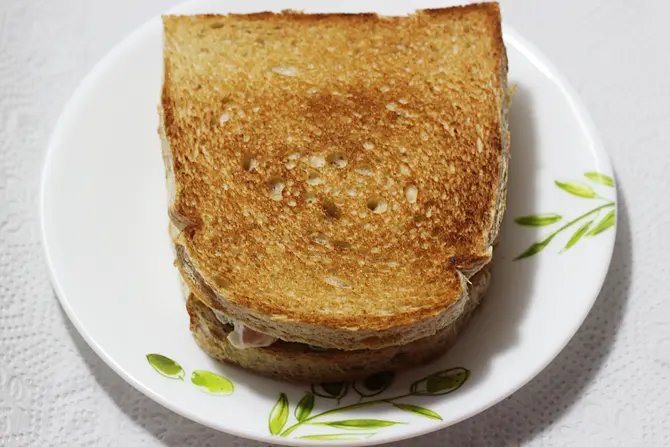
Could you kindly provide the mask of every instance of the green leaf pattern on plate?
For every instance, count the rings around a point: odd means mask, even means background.
[[[586,236],[590,237],[595,236],[615,226],[616,222],[615,213],[615,201],[599,195],[591,186],[570,182],[555,181],[556,186],[571,194],[579,197],[605,201],[603,203],[567,222],[539,241],[533,243],[514,259],[518,260],[531,257],[543,251],[555,237],[577,224],[580,223],[560,253],[567,251],[574,246]],[[562,220],[562,216],[554,213],[534,214],[517,217],[515,221],[518,225],[539,227],[552,225]],[[614,181],[612,177],[606,174],[595,172],[586,172],[583,176],[598,186],[614,187]],[[608,213],[594,226],[594,222],[598,219],[599,215],[609,208]]]
[[[348,420],[344,420],[325,422],[318,422],[312,423],[312,425],[319,426],[326,426],[349,430],[355,430],[380,428],[389,427],[394,425],[405,424],[404,422],[400,422],[374,419],[350,419]]]
[[[414,395],[427,395],[432,396],[448,394],[456,390],[462,386],[469,377],[469,371],[464,368],[453,368],[448,370],[437,372],[413,383],[410,389]]]
[[[209,394],[221,396],[230,396],[234,391],[234,384],[227,378],[221,375],[205,370],[197,370],[192,372],[191,377],[191,383]],[[152,353],[146,355],[147,360],[154,370],[162,376],[170,379],[183,381],[186,373],[180,364],[174,360],[161,354]]]
[[[575,245],[586,233],[589,229],[593,222],[593,220],[588,221],[577,229],[561,252],[566,251]]]
[[[234,392],[234,386],[232,382],[225,377],[209,371],[201,370],[197,370],[192,373],[191,380],[193,384],[202,388],[212,394],[228,396]]]
[[[554,213],[548,213],[546,214],[542,214],[522,216],[515,218],[515,222],[520,225],[529,226],[545,226],[550,225],[559,221],[562,219],[562,216]]]
[[[406,392],[389,397],[374,397],[389,389],[395,378],[395,374],[390,372],[381,372],[352,383],[316,384],[311,386],[312,392],[307,392],[294,409],[295,423],[289,426],[286,417],[289,412],[289,400],[283,392],[270,413],[270,434],[289,437],[297,430],[308,427],[324,427],[346,431],[342,433],[322,433],[301,434],[295,439],[328,440],[359,440],[376,434],[378,430],[409,423],[409,421],[370,418],[364,417],[332,418],[336,415],[355,412],[350,416],[362,416],[356,411],[376,406],[389,406],[407,417],[417,417],[435,420],[442,420],[441,415],[426,407],[402,401],[409,398],[422,398],[447,394],[453,392],[462,386],[470,376],[470,372],[464,368],[458,367],[432,373],[413,383]],[[332,405],[329,409],[319,412],[314,411],[316,397],[323,397],[330,400],[345,398],[350,387],[354,389],[360,398],[357,402],[342,406]]]
[[[269,421],[269,430],[272,435],[277,435],[281,433],[287,422],[289,414],[289,403],[287,395],[284,393],[280,393],[278,400],[270,412]]]
[[[610,187],[614,187],[614,181],[612,177],[607,175],[595,172],[588,172],[584,174],[589,180]]]
[[[522,259],[528,257],[533,256],[546,248],[553,238],[553,235],[542,241],[531,244],[525,251],[515,258],[515,260]]]
[[[315,397],[313,393],[307,392],[303,398],[299,402],[296,408],[295,407],[294,415],[297,420],[301,422],[308,418],[312,411],[314,406],[315,401]]]
[[[380,394],[391,386],[395,377],[395,373],[388,371],[383,371],[373,375],[363,380],[354,382],[353,387],[358,394],[363,397],[372,397]]]
[[[153,353],[146,355],[146,357],[150,365],[161,375],[167,378],[175,380],[183,380],[185,373],[180,364],[170,358],[160,354]]]
[[[349,383],[345,382],[330,382],[332,383],[313,384],[311,387],[312,393],[317,396],[329,399],[335,399],[339,400],[347,395],[349,387]]]
[[[355,441],[368,439],[376,433],[374,431],[369,433],[346,433],[324,434],[319,434],[300,436],[296,439],[312,440],[333,441]]]
[[[616,211],[612,210],[590,231],[589,230],[588,236],[594,236],[599,234],[615,225],[615,212]]]
[[[591,199],[597,196],[595,192],[591,187],[574,183],[566,183],[558,181],[555,181],[555,184],[560,188],[573,195],[580,197],[587,198]]]
[[[439,414],[434,411],[427,408],[422,407],[415,405],[399,403],[393,403],[394,407],[404,411],[431,419],[442,420],[442,418]]]

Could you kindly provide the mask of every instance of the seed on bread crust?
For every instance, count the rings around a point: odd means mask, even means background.
[[[325,278],[325,282],[332,286],[339,288],[347,289],[351,289],[352,285],[348,282],[347,281],[335,276],[328,276]]]
[[[336,153],[332,153],[328,156],[327,161],[329,165],[335,168],[342,169],[346,167],[348,163],[346,158],[343,154],[339,152],[334,152]]]
[[[307,182],[309,185],[314,186],[320,185],[324,183],[323,180],[319,174],[315,172],[313,172],[308,175]]]
[[[297,76],[298,72],[296,68],[292,66],[278,66],[272,68],[272,72],[285,76]]]
[[[411,185],[405,188],[405,193],[407,201],[412,204],[416,203],[417,200],[418,190],[415,186]]]
[[[367,206],[373,213],[377,214],[381,214],[387,211],[388,208],[388,204],[386,200],[382,198],[374,198],[367,201]]]

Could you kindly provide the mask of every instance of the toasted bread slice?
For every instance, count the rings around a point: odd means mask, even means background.
[[[405,344],[436,334],[458,321],[468,305],[467,280],[489,262],[504,210],[508,151],[506,78],[507,66],[497,3],[423,11],[407,17],[380,17],[376,15],[307,15],[296,13],[213,16],[165,17],[165,76],[162,94],[162,136],[170,195],[170,217],[181,232],[176,236],[178,264],[188,283],[209,297],[209,304],[256,330],[286,340],[345,350],[376,349]]]
[[[449,349],[467,322],[482,298],[488,286],[490,277],[489,270],[486,268],[474,276],[469,292],[471,298],[466,308],[455,321],[435,334],[401,346],[394,346],[376,350],[341,351],[337,350],[315,350],[305,344],[278,342],[269,347],[261,348],[237,349],[228,342],[227,335],[232,330],[231,326],[222,324],[211,310],[193,293],[188,297],[187,306],[190,318],[190,328],[197,342],[205,352],[218,360],[240,366],[266,376],[296,382],[330,382],[360,379],[382,371],[396,371],[427,363],[437,359]]]

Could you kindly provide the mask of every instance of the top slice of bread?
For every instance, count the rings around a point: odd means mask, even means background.
[[[507,64],[497,3],[423,11],[406,17],[334,14],[310,15],[293,12],[240,15],[164,16],[164,80],[161,109],[163,145],[170,193],[170,217],[180,231],[176,240],[183,274],[201,282],[215,298],[210,304],[253,328],[287,340],[343,349],[375,348],[408,342],[433,334],[454,319],[454,309],[463,308],[468,278],[489,262],[504,210],[508,154],[506,75]]]

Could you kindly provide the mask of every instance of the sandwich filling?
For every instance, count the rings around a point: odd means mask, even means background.
[[[259,332],[247,327],[242,323],[230,319],[219,311],[213,310],[216,317],[222,324],[231,326],[235,329],[229,333],[227,339],[233,347],[238,349],[255,348],[269,347],[279,339]]]
[[[231,319],[221,312],[215,309],[209,309],[212,310],[217,320],[222,324],[234,328],[227,336],[228,342],[236,349],[260,348],[269,347],[279,340],[279,339],[252,329],[247,327],[242,323]],[[311,345],[306,345],[311,349],[315,351],[324,351],[328,349]]]

